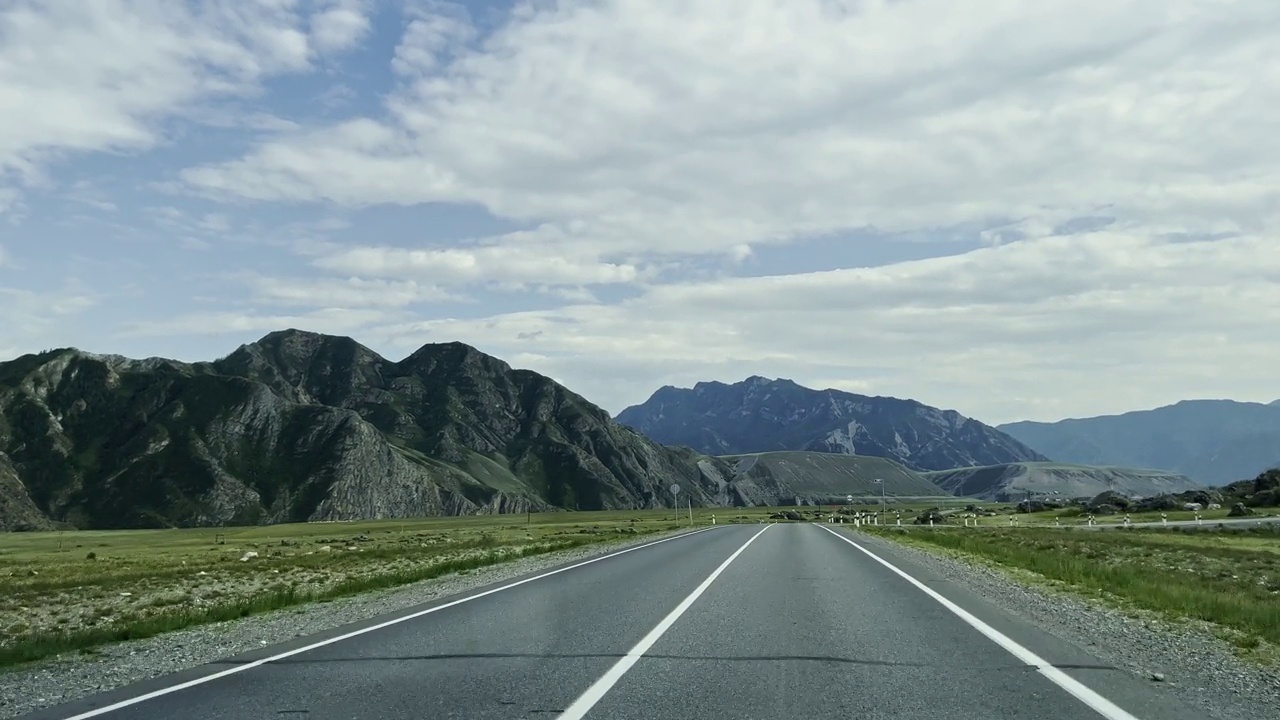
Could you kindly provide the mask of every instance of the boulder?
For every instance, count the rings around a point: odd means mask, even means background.
[[[1132,503],[1129,498],[1117,492],[1109,490],[1099,494],[1090,500],[1088,508],[1097,514],[1097,508],[1101,506],[1109,506],[1123,510],[1127,510]]]
[[[1199,490],[1189,491],[1177,494],[1175,497],[1187,503],[1197,503],[1204,507],[1214,503],[1221,503],[1224,499],[1222,493],[1216,490]]]
[[[928,525],[932,521],[933,524],[941,524],[946,522],[946,518],[941,512],[939,508],[931,508],[918,515],[913,522],[918,525]]]
[[[1179,500],[1171,495],[1159,495],[1153,497],[1145,498],[1137,501],[1131,505],[1130,510],[1133,512],[1155,512],[1181,509],[1182,505]]]
[[[1254,511],[1250,508],[1245,506],[1243,503],[1237,502],[1232,507],[1228,513],[1228,517],[1241,517],[1253,515]]]

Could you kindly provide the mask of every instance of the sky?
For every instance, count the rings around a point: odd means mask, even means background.
[[[1280,62],[1280,3],[1270,0],[576,0],[444,2],[433,0],[0,0],[0,360],[53,347],[188,360],[215,359],[274,330],[293,328],[350,336],[394,360],[425,343],[459,341],[556,379],[613,413],[646,399],[657,387],[761,375],[867,394],[907,397],[993,423],[1109,414],[1201,397],[1269,401],[1280,397]]]

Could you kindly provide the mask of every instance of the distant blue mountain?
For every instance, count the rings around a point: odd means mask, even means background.
[[[1117,415],[1065,420],[1053,423],[1024,421],[1000,425],[999,429],[1056,461],[1092,465],[1115,465],[1176,471],[1207,485],[1221,485],[1254,477],[1263,471],[1280,465],[1280,399],[1268,404],[1227,400],[1188,400],[1169,406]]]

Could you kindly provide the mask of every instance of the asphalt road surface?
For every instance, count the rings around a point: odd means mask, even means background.
[[[406,611],[32,714],[27,718],[233,720],[264,718],[404,720],[501,718],[682,719],[900,718],[1094,720],[1200,720],[1205,714],[1179,705],[1163,685],[1105,665],[1080,648],[1067,645],[912,564],[891,545],[835,526],[802,524],[722,525],[442,600]]]

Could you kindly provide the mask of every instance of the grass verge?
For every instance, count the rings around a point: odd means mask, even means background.
[[[341,598],[369,591],[399,586],[442,576],[481,568],[517,559],[595,544],[596,539],[564,540],[525,547],[506,552],[494,551],[383,573],[348,579],[318,591],[299,591],[290,588],[280,589],[237,600],[195,608],[184,608],[145,617],[123,618],[111,625],[29,633],[0,646],[0,667],[29,663],[69,651],[91,651],[95,647],[115,642],[145,638],[193,626],[230,620],[307,603]]]
[[[174,630],[397,586],[526,557],[715,522],[714,509],[677,514],[670,510],[530,514],[288,524],[250,527],[26,533],[0,534],[0,668],[24,664],[69,651],[86,651],[111,642],[148,637]],[[726,518],[722,510],[719,522],[756,522],[752,513]]]
[[[999,566],[1032,572],[1060,587],[1119,606],[1151,611],[1174,620],[1200,620],[1222,628],[1221,635],[1247,654],[1267,643],[1280,646],[1280,529],[1257,529],[1232,534],[1158,531],[1087,532],[1044,529],[1035,530],[940,528],[868,529],[874,534],[924,548],[942,549],[982,559]]]

